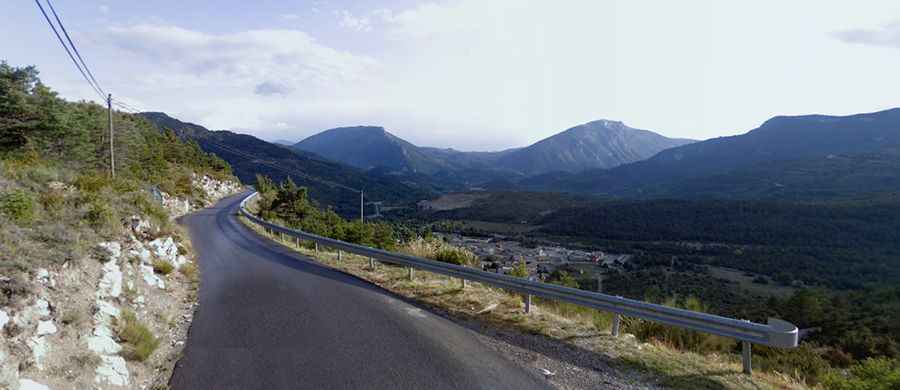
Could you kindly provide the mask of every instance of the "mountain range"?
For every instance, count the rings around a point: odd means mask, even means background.
[[[464,171],[480,170],[486,179],[494,179],[529,176],[551,172],[577,172],[594,168],[610,168],[648,158],[665,149],[694,142],[686,139],[670,139],[650,131],[633,129],[620,122],[604,120],[598,120],[571,128],[526,147],[494,152],[470,152],[417,146],[392,134],[381,127],[369,126],[344,127],[327,130],[307,138],[293,145],[295,149],[315,153],[331,160],[364,169],[382,168],[400,174],[450,175]]]
[[[751,193],[769,193],[776,198],[778,193],[805,191],[802,187],[809,187],[809,175],[830,176],[836,179],[840,171],[860,178],[861,160],[876,160],[890,165],[895,159],[896,148],[900,143],[900,108],[877,112],[844,116],[809,115],[803,116],[779,116],[764,122],[760,127],[741,135],[717,138],[668,149],[648,159],[605,170],[590,170],[575,174],[535,176],[519,182],[520,186],[534,190],[548,190],[590,193],[617,196],[649,196],[692,197],[705,194],[726,197],[741,197]],[[820,180],[821,191],[853,192],[853,188],[834,188],[844,182],[839,180]],[[720,186],[723,182],[744,181],[744,186]],[[777,173],[785,182],[763,179]],[[701,191],[717,186],[728,191]],[[790,172],[805,171],[807,175],[791,175]],[[857,192],[867,190],[864,186],[855,188]],[[887,190],[883,183],[871,183]],[[746,181],[753,176],[760,178],[755,181]]]
[[[159,112],[146,112],[140,114],[161,130],[171,130],[180,138],[195,141],[204,151],[216,154],[230,164],[235,175],[246,183],[255,183],[257,174],[267,175],[277,182],[290,178],[296,183],[309,188],[311,197],[326,205],[335,207],[337,211],[349,215],[358,214],[359,196],[355,190],[363,189],[368,199],[395,203],[412,202],[432,195],[434,191],[409,183],[405,183],[393,177],[374,174],[328,160],[312,153],[304,152],[267,142],[252,136],[223,130],[213,131],[196,124],[181,121]]]
[[[339,199],[344,208],[352,209],[357,201],[339,186],[363,188],[375,198],[394,203],[407,203],[443,192],[477,189],[512,191],[567,192],[622,198],[823,199],[852,197],[862,194],[900,192],[900,108],[878,112],[845,116],[810,115],[773,117],[745,134],[700,141],[667,138],[649,131],[633,129],[618,121],[600,120],[577,126],[526,147],[494,152],[470,152],[414,145],[377,126],[342,127],[324,131],[289,146],[265,142],[252,136],[223,131],[211,131],[194,124],[182,122],[161,113],[142,114],[162,129],[173,129],[179,137],[195,140],[204,150],[219,155],[233,166],[236,175],[251,183],[256,173],[264,173],[278,180],[288,177],[312,189],[311,194],[331,204]]]

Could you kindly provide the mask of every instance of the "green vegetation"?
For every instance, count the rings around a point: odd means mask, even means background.
[[[390,250],[395,249],[397,243],[393,230],[390,225],[379,222],[363,223],[357,220],[353,221],[347,221],[331,210],[320,210],[308,197],[308,190],[304,187],[299,187],[289,178],[276,187],[268,177],[257,176],[257,189],[260,194],[259,207],[259,214],[261,218],[305,231],[313,234],[363,245]]]
[[[136,214],[149,216],[162,231],[171,230],[168,214],[151,194],[155,187],[176,196],[197,199],[200,195],[191,184],[191,174],[209,175],[218,178],[230,178],[230,169],[224,161],[203,151],[194,143],[181,141],[170,132],[161,132],[140,116],[114,112],[115,133],[116,179],[110,177],[107,113],[105,107],[85,102],[67,102],[41,82],[35,67],[14,67],[0,61],[0,227],[0,269],[28,270],[36,266],[79,259],[87,256],[95,243],[124,234],[123,219]]]
[[[32,194],[22,189],[18,189],[3,193],[0,193],[0,212],[15,222],[20,223],[29,223],[34,217],[36,205]]]
[[[884,359],[868,359],[849,368],[846,373],[834,372],[829,373],[824,379],[824,383],[827,388],[835,390],[893,390],[900,389],[900,362]]]
[[[144,362],[149,358],[159,345],[159,341],[147,327],[139,321],[135,313],[127,310],[122,312],[116,324],[116,332],[118,337],[123,343],[123,349],[120,355],[129,360]]]
[[[174,271],[174,267],[172,263],[168,261],[160,259],[156,259],[152,261],[152,265],[154,272],[160,274],[165,275],[169,275]]]

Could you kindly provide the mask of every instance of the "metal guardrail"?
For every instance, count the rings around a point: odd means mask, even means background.
[[[318,244],[385,262],[417,269],[486,284],[526,294],[526,312],[530,307],[531,296],[537,296],[610,312],[615,314],[612,332],[614,336],[618,335],[619,322],[622,315],[657,322],[663,324],[735,339],[743,343],[743,372],[750,374],[752,370],[750,350],[752,343],[783,348],[792,348],[798,345],[798,328],[789,322],[769,317],[767,325],[710,314],[681,309],[615,296],[529,280],[382,250],[320,236],[270,223],[254,215],[246,209],[246,203],[259,194],[255,191],[240,203],[240,213],[254,223],[267,229],[299,239],[312,241]]]

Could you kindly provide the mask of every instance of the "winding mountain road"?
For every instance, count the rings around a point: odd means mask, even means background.
[[[342,388],[391,389],[543,389],[550,387],[545,379],[516,365],[478,341],[469,330],[406,302],[379,287],[319,264],[260,236],[242,224],[236,217],[237,207],[246,193],[222,199],[215,207],[202,210],[183,219],[190,232],[202,273],[199,308],[190,330],[184,355],[177,365],[171,383],[173,389],[333,389]]]

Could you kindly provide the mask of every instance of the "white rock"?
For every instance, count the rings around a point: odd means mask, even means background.
[[[182,255],[178,255],[173,263],[176,269],[179,269],[184,265],[191,262],[186,257]]]
[[[47,386],[29,379],[23,379],[19,381],[19,390],[49,390],[51,389]]]
[[[101,356],[102,363],[97,367],[95,372],[96,374],[95,381],[98,383],[103,383],[105,382],[113,385],[122,386],[128,385],[129,379],[129,372],[125,360],[119,356]]]
[[[178,249],[172,237],[168,235],[165,239],[161,238],[151,241],[148,245],[153,251],[154,254],[159,258],[170,262],[174,264],[176,262],[178,254]]]
[[[94,316],[95,320],[100,323],[106,323],[112,318],[118,318],[120,314],[119,309],[110,303],[99,299],[95,303],[96,308],[97,306],[97,311]]]
[[[4,350],[0,349],[0,389],[16,389],[19,383],[18,363],[12,360],[9,360],[9,357]]]
[[[31,337],[27,342],[28,347],[31,349],[36,367],[41,370],[45,369],[44,368],[44,360],[46,356],[50,350],[50,345],[47,341],[45,336],[39,337]]]
[[[112,338],[108,336],[91,336],[87,338],[87,343],[88,349],[99,355],[114,355],[121,351],[122,347]]]
[[[47,269],[43,268],[39,268],[36,272],[36,278],[38,282],[44,285],[48,285],[51,287],[55,287],[55,280]]]
[[[1,310],[0,311],[0,331],[2,331],[5,326],[9,321],[9,317],[7,313],[5,311]]]
[[[47,317],[50,315],[49,302],[42,298],[38,298],[35,303],[22,310],[15,316],[14,321],[20,328],[29,328],[39,320]]]
[[[140,267],[143,279],[148,285],[157,287],[161,289],[165,289],[165,285],[164,281],[155,274],[152,266],[144,264],[143,263]]]
[[[55,334],[58,330],[54,323],[51,321],[40,321],[37,327],[36,334],[38,337],[42,336]]]
[[[97,294],[97,296],[101,298],[110,297],[118,297],[121,295],[122,287],[122,271],[116,261],[109,261],[103,265],[103,274],[99,283]]]
[[[97,245],[107,250],[110,256],[110,260],[114,260],[118,259],[121,255],[121,243],[115,242],[103,242]]]
[[[152,227],[149,221],[144,219],[137,215],[130,216],[130,228],[133,233],[138,236],[143,236],[152,229]]]

